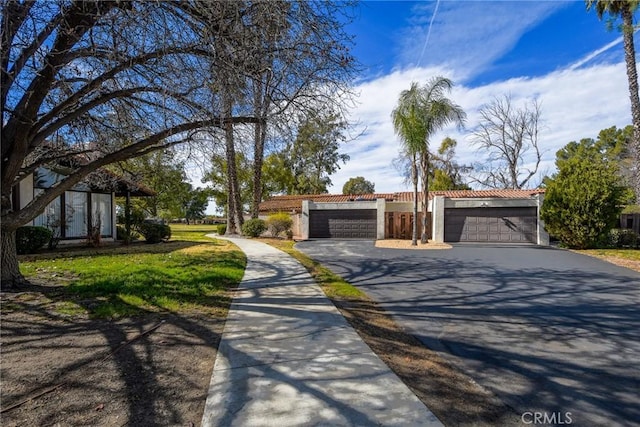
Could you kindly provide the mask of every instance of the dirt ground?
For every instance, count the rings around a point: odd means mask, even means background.
[[[610,263],[630,269],[636,271],[640,272],[640,260],[635,260],[627,259],[619,257],[603,255],[600,255],[582,251],[577,251],[580,253],[597,258],[604,260]]]
[[[194,426],[200,424],[216,352],[225,320],[195,315],[183,316],[156,313],[121,321],[93,320],[86,317],[60,315],[52,310],[55,302],[54,288],[40,283],[23,292],[2,294],[1,325],[2,360],[0,371],[2,383],[0,426]]]
[[[333,300],[336,306],[369,346],[400,378],[433,413],[447,426],[513,426],[520,425],[520,417],[493,394],[480,386],[471,378],[456,369],[436,352],[427,348],[417,339],[404,330],[382,309],[373,301],[347,301]]]
[[[430,242],[423,244],[418,241],[418,244],[414,246],[411,240],[389,239],[385,239],[383,240],[376,240],[375,246],[380,248],[397,249],[427,250],[434,249],[450,249],[453,247],[451,245],[444,243],[440,243]]]

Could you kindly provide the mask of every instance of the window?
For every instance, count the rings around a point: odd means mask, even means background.
[[[61,221],[61,209],[60,211],[61,202],[60,197],[58,197],[51,202],[50,202],[41,214],[35,218],[33,224],[36,226],[43,226],[52,230],[55,236],[61,237],[60,219]],[[34,197],[36,197],[45,191],[37,188],[34,191]]]
[[[101,230],[101,235],[106,236],[112,236],[112,213],[111,194],[107,194],[91,193],[91,206],[92,220],[95,225],[100,220]]]
[[[87,209],[88,197],[88,193],[71,191],[67,191],[65,194],[66,208],[66,238],[83,238],[87,236],[87,232],[88,214]]]

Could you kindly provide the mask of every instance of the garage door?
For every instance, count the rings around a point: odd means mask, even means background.
[[[374,209],[363,209],[359,210],[311,210],[309,213],[309,237],[314,238],[349,238],[376,239],[377,235],[377,211]]]
[[[537,220],[535,207],[524,207],[522,208],[469,208],[445,209],[445,241],[452,242],[514,242],[521,243],[526,242],[537,243]]]

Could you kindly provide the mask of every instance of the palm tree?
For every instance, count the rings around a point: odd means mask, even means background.
[[[424,142],[426,134],[426,130],[421,115],[420,88],[417,82],[412,82],[410,88],[402,92],[399,99],[398,104],[392,112],[392,119],[395,132],[401,140],[402,148],[402,155],[410,159],[410,171],[413,190],[413,215],[412,238],[412,245],[417,245],[417,225],[418,203],[418,158],[421,147]]]
[[[599,19],[602,19],[606,13],[613,19],[621,16],[623,25],[622,24],[623,41],[631,105],[632,121],[634,130],[632,148],[632,156],[634,160],[635,168],[633,175],[633,187],[636,198],[636,203],[640,203],[640,102],[638,80],[635,55],[633,15],[638,8],[640,0],[585,0],[587,10],[595,9]]]
[[[461,107],[450,100],[445,95],[449,93],[453,85],[450,79],[439,76],[431,79],[422,87],[416,82],[412,82],[410,88],[401,93],[397,106],[392,112],[392,118],[395,132],[401,140],[403,154],[410,159],[411,169],[411,177],[414,195],[414,216],[412,240],[412,245],[417,245],[418,178],[419,174],[422,179],[422,230],[421,243],[427,243],[427,232],[429,223],[427,217],[428,195],[429,157],[429,140],[436,132],[452,122],[462,126],[466,116]]]

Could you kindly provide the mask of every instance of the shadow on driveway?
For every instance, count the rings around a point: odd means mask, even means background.
[[[370,295],[428,347],[440,351],[456,365],[499,396],[519,413],[542,412],[555,417],[557,424],[568,423],[568,416],[575,425],[639,425],[640,415],[640,274],[599,260],[562,250],[532,246],[459,245],[450,250],[405,251],[375,248],[371,242],[341,241],[302,242],[297,247]]]

